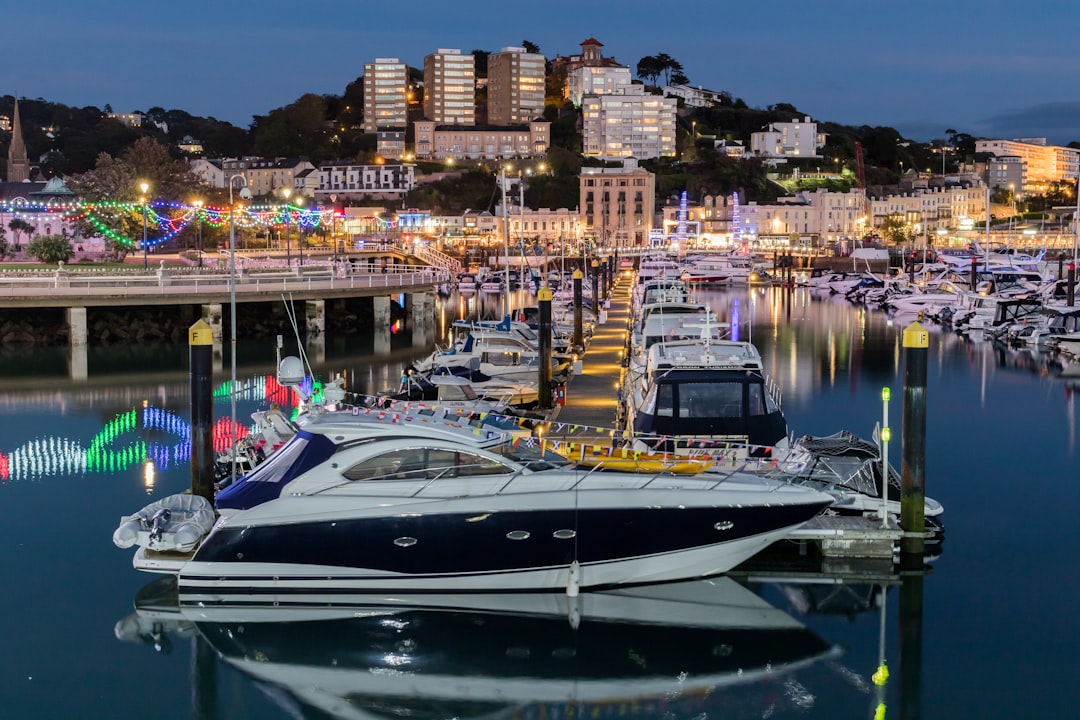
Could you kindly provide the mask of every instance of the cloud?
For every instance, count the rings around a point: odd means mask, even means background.
[[[1004,138],[1023,137],[1046,137],[1049,143],[1063,146],[1072,141],[1080,140],[1080,128],[1077,121],[1080,116],[1080,100],[1036,104],[1025,107],[1006,110],[977,121],[980,134],[990,137]]]

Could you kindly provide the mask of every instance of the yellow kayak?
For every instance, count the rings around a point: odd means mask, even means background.
[[[670,453],[656,453],[606,446],[570,443],[564,444],[560,443],[554,450],[576,464],[583,466],[626,472],[653,473],[696,474],[708,470],[716,461],[712,458],[704,455],[688,456]]]

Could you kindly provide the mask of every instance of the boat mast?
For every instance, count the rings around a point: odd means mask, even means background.
[[[507,181],[505,164],[500,166],[500,182],[503,218],[504,252],[504,258],[506,265],[504,271],[504,277],[506,285],[504,289],[504,317],[510,315],[509,296],[509,223],[506,188]]]

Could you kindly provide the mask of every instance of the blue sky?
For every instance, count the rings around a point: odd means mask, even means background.
[[[493,50],[530,40],[549,56],[575,54],[582,40],[592,35],[605,44],[604,53],[633,68],[641,57],[665,52],[681,62],[692,84],[729,92],[755,108],[787,102],[817,119],[852,125],[889,125],[916,141],[944,137],[947,127],[978,136],[1045,136],[1058,145],[1080,138],[1080,13],[1072,1],[932,0],[833,0],[724,3],[686,0],[675,5],[654,0],[546,0],[532,3],[485,0],[397,3],[357,2],[248,2],[193,0],[180,4],[115,1],[54,0],[45,4],[20,3],[5,10],[0,39],[5,58],[0,67],[0,92],[79,106],[92,105],[125,112],[157,106],[223,119],[246,128],[254,116],[289,103],[305,92],[339,94],[375,57],[398,57],[417,68],[436,47]]]

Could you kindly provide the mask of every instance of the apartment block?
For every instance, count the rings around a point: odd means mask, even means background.
[[[316,193],[317,199],[327,199],[331,193],[339,197],[352,198],[366,196],[376,196],[385,198],[401,196],[413,189],[415,183],[414,166],[402,163],[391,163],[368,165],[361,165],[346,163],[326,163],[318,167],[318,183]]]
[[[630,69],[624,66],[616,65],[581,65],[570,72],[567,79],[569,98],[574,105],[580,107],[584,96],[591,95],[608,95],[620,93],[623,88],[632,84]]]
[[[1022,193],[1043,192],[1049,183],[1075,180],[1080,170],[1080,149],[1047,145],[1046,138],[1018,138],[1012,140],[990,139],[976,140],[976,153],[992,153],[996,160],[1003,161],[1008,157],[1018,159],[1023,168],[1021,184],[1016,187],[1017,192]],[[1016,183],[1016,178],[991,177],[989,183],[991,187],[1007,188],[1010,181]]]
[[[397,58],[376,58],[374,62],[364,64],[364,93],[363,129],[365,133],[375,133],[381,129],[394,128],[405,128],[407,124],[407,100],[409,79],[407,66]]]
[[[523,124],[543,116],[545,100],[545,56],[537,53],[527,53],[523,47],[505,47],[499,52],[488,55],[487,100],[488,123],[492,125],[508,125]]]
[[[417,159],[455,160],[542,157],[546,155],[550,142],[550,123],[546,121],[535,121],[519,126],[495,127],[441,126],[430,120],[414,122],[415,155]]]
[[[619,94],[585,96],[582,101],[583,135],[583,154],[587,156],[614,159],[632,157],[639,160],[676,155],[675,129],[677,102],[675,98],[666,98],[646,93],[641,85],[625,86]]]
[[[475,60],[472,54],[464,54],[458,49],[439,49],[424,58],[424,89],[423,110],[425,118],[439,125],[475,126]]]
[[[806,158],[821,158],[817,151],[825,146],[826,134],[818,132],[816,123],[807,115],[802,121],[769,123],[762,131],[751,133],[750,152],[766,158],[781,159],[789,157]]]
[[[582,235],[595,239],[603,248],[643,246],[647,244],[648,234],[653,227],[655,208],[655,175],[639,166],[634,158],[623,160],[623,168],[611,168],[583,167],[579,179],[579,215]]]

